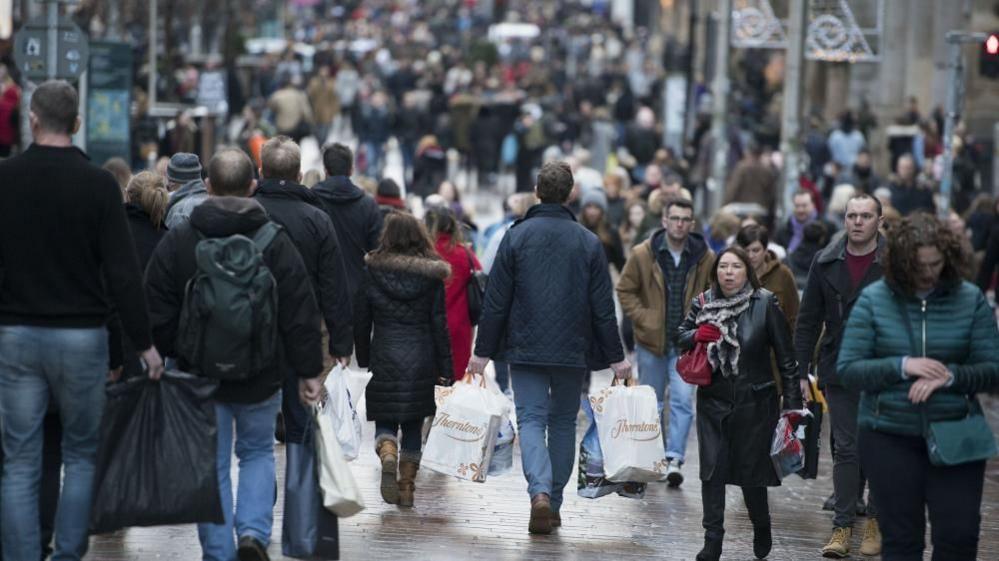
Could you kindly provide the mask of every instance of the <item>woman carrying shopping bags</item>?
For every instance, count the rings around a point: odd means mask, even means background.
[[[716,561],[720,558],[724,531],[725,485],[740,485],[754,531],[753,551],[757,558],[767,557],[772,545],[770,519],[766,488],[781,484],[770,457],[770,445],[781,411],[802,409],[802,400],[788,323],[773,293],[761,288],[748,256],[742,248],[734,246],[721,251],[713,267],[711,289],[695,299],[687,316],[678,331],[678,347],[689,350],[697,343],[705,343],[712,372],[710,384],[698,388],[696,404],[705,545],[695,559],[699,561]],[[771,350],[775,357],[785,391],[781,407],[771,364]]]
[[[996,454],[995,440],[975,394],[999,388],[999,337],[992,311],[982,291],[960,278],[966,257],[957,236],[944,224],[927,214],[906,217],[888,239],[884,278],[863,289],[847,321],[837,364],[839,380],[848,388],[861,391],[858,424],[859,458],[878,506],[884,561],[924,559],[926,511],[930,518],[934,560],[976,560],[986,459]]]
[[[354,328],[356,354],[359,366],[370,368],[373,376],[366,390],[367,418],[376,422],[376,451],[382,464],[381,495],[387,503],[413,507],[414,481],[420,462],[423,418],[435,414],[434,388],[436,384],[450,385],[452,378],[452,356],[447,325],[444,282],[450,273],[450,268],[437,253],[425,228],[416,218],[404,213],[391,213],[386,217],[378,248],[366,256],[366,269],[355,299]]]

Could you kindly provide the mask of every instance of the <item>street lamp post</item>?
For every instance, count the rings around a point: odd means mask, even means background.
[[[718,6],[719,14],[718,37],[715,55],[715,76],[712,84],[713,106],[712,134],[713,142],[713,151],[711,176],[707,187],[705,206],[708,210],[708,215],[713,214],[721,204],[726,181],[728,150],[728,138],[726,130],[726,122],[728,110],[728,91],[730,87],[728,69],[732,8],[732,0],[720,0]]]
[[[938,206],[940,219],[947,219],[951,208],[953,173],[953,134],[958,119],[963,110],[964,94],[964,73],[965,63],[962,48],[965,44],[974,43],[981,44],[988,36],[981,32],[951,31],[946,34],[946,39],[949,49],[951,77],[948,95],[946,116],[943,134],[944,140],[944,154],[943,173],[940,190],[940,197],[943,203]]]

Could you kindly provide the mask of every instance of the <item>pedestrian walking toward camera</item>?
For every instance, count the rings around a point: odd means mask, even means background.
[[[676,198],[667,202],[662,212],[662,227],[634,249],[625,266],[617,286],[617,292],[623,310],[634,325],[639,382],[654,387],[662,413],[667,386],[670,394],[669,424],[662,431],[666,435],[667,480],[670,487],[678,487],[683,481],[682,467],[686,457],[687,442],[694,415],[694,386],[684,381],[677,372],[676,365],[679,354],[676,341],[677,330],[695,297],[710,286],[710,274],[715,256],[699,233],[694,232],[695,224],[693,205],[689,200]]]
[[[148,375],[156,380],[163,370],[161,357],[152,343],[140,269],[119,186],[111,174],[93,165],[71,141],[80,126],[78,93],[66,81],[47,81],[38,86],[31,98],[29,119],[33,143],[20,155],[0,163],[0,405],[4,458],[0,510],[4,559],[10,561],[36,561],[42,557],[39,521],[39,479],[42,472],[43,422],[53,399],[62,422],[63,478],[55,529],[55,559],[78,560],[86,553],[99,429],[110,365],[107,325],[113,305],[130,340],[148,366]]]
[[[840,378],[836,365],[846,321],[863,289],[880,279],[883,273],[885,238],[878,232],[882,221],[880,201],[869,195],[860,193],[847,202],[844,227],[816,257],[811,266],[803,293],[795,334],[795,348],[801,380],[806,380],[809,373],[816,373],[828,404],[833,446],[833,467],[834,511],[832,536],[822,552],[825,557],[840,558],[848,556],[851,550],[852,532],[857,513],[858,495],[862,498],[863,478],[857,442],[857,422],[860,392],[846,387]],[[872,493],[866,509],[868,518],[859,552],[866,555],[877,555],[881,550],[881,539],[878,522],[878,510]],[[818,344],[817,361],[813,359]]]
[[[147,269],[146,286],[151,312],[154,339],[168,356],[175,357],[181,370],[222,380],[214,398],[218,430],[217,473],[224,520],[222,524],[199,523],[198,532],[205,561],[266,561],[273,520],[273,508],[276,498],[274,446],[275,420],[281,405],[281,389],[288,372],[298,378],[298,399],[307,404],[318,400],[321,388],[322,355],[319,312],[307,269],[295,245],[283,229],[270,221],[264,208],[251,197],[255,185],[253,165],[244,151],[229,149],[218,152],[209,163],[208,199],[192,211],[190,220],[169,231],[155,251]],[[234,495],[230,473],[233,445],[239,461],[239,487]],[[248,273],[253,275],[247,283],[254,292],[226,283],[229,277]],[[234,320],[235,313],[254,318],[250,327]],[[239,332],[248,327],[250,334]]]
[[[860,392],[858,443],[861,461],[879,510],[883,540],[883,560],[922,560],[925,546],[926,516],[929,512],[934,561],[977,559],[985,460],[996,455],[994,437],[975,394],[999,388],[999,336],[992,310],[981,290],[961,278],[966,256],[958,238],[946,225],[929,215],[916,215],[903,220],[888,241],[884,262],[884,279],[865,287],[849,316],[837,362],[838,375],[845,388]]]
[[[411,508],[414,503],[415,481],[421,458],[423,419],[436,413],[434,390],[436,384],[450,385],[453,378],[451,345],[448,332],[444,282],[451,273],[451,267],[437,253],[425,228],[417,219],[407,214],[395,213],[387,216],[378,248],[366,257],[366,266],[356,295],[354,332],[358,364],[371,370],[373,376],[365,392],[368,419],[375,422],[375,446],[381,465],[381,495],[387,503]]]
[[[697,423],[705,544],[696,557],[698,561],[719,561],[724,533],[725,485],[740,485],[754,532],[753,549],[756,558],[765,558],[772,548],[772,532],[766,488],[781,485],[769,453],[780,413],[802,409],[802,400],[789,326],[774,294],[762,288],[745,251],[736,245],[721,251],[713,266],[711,289],[695,300],[679,329],[678,342],[681,349],[691,349],[695,342],[707,344],[707,355],[712,368],[711,383],[697,390]],[[782,403],[773,374],[771,353],[774,357],[785,390]]]
[[[510,364],[510,374],[515,397],[523,466],[531,499],[530,533],[547,534],[560,525],[564,486],[570,481],[576,450],[576,420],[586,371],[611,367],[618,378],[628,379],[632,369],[624,354],[618,332],[608,265],[600,239],[580,225],[565,205],[574,185],[571,169],[563,162],[552,162],[541,168],[534,191],[542,203],[535,206],[504,235],[490,274],[474,355],[468,370],[481,375],[490,357]]]

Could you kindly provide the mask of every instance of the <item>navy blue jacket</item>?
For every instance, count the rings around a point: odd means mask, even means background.
[[[618,332],[607,260],[599,239],[577,222],[568,208],[555,204],[540,204],[533,207],[509,229],[501,244],[488,281],[482,317],[479,323],[475,354],[514,364],[599,369],[625,359]]]

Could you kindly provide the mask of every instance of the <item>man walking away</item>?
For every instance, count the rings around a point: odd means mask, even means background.
[[[802,392],[806,395],[807,374],[816,370],[828,404],[833,444],[833,479],[835,502],[834,528],[830,542],[821,550],[825,557],[844,558],[849,556],[858,495],[861,491],[861,474],[857,448],[859,392],[844,388],[837,379],[836,362],[847,318],[862,289],[882,277],[882,259],[885,240],[879,233],[882,211],[880,202],[868,194],[859,194],[848,200],[844,227],[816,257],[809,272],[799,311],[794,341],[798,361],[801,366]],[[863,555],[879,555],[882,548],[874,497],[870,497],[867,509],[868,518],[860,551]],[[820,346],[817,365],[813,360],[817,342]]]
[[[155,380],[162,372],[162,361],[151,340],[141,274],[118,185],[111,174],[89,163],[87,156],[71,143],[80,125],[77,91],[65,81],[47,81],[37,88],[30,103],[30,126],[34,141],[23,154],[0,163],[0,416],[4,454],[0,516],[5,561],[36,561],[41,558],[39,520],[39,479],[42,469],[43,423],[52,395],[62,422],[63,484],[56,521],[54,560],[80,559],[86,552],[100,420],[105,400],[104,387],[109,375],[108,319],[113,305],[126,332]]]
[[[249,197],[254,187],[253,166],[248,156],[235,148],[218,152],[209,163],[209,199],[195,209],[188,222],[168,232],[157,248],[147,269],[146,282],[154,338],[168,355],[177,357],[180,369],[221,378],[220,371],[225,373],[215,397],[218,429],[217,474],[225,521],[221,524],[198,524],[198,531],[205,561],[247,561],[268,560],[266,549],[270,539],[275,498],[274,429],[285,371],[297,375],[299,399],[309,404],[319,398],[322,360],[319,313],[303,260],[286,232],[269,222],[265,209]],[[188,282],[197,275],[200,283],[210,279],[199,263],[209,256],[210,243],[234,244],[251,239],[276,287],[276,310],[271,308],[277,324],[270,340],[253,341],[253,350],[273,348],[275,359],[269,360],[259,369],[245,365],[256,363],[237,357],[216,356],[223,344],[234,350],[240,342],[213,326],[227,320],[214,312],[203,324],[194,319],[181,326],[181,321],[194,313],[184,303]],[[197,361],[178,342],[178,336],[194,329],[204,329],[204,342],[196,354],[216,359]],[[239,466],[238,508],[234,514],[230,467],[234,440]],[[237,549],[233,531],[239,539]]]
[[[707,245],[701,234],[692,232],[695,223],[693,205],[689,200],[676,198],[667,202],[662,212],[662,228],[653,233],[651,237],[637,246],[626,263],[617,287],[622,309],[634,325],[637,363],[640,383],[652,386],[656,393],[661,414],[667,384],[670,389],[670,406],[668,432],[664,429],[667,462],[667,480],[670,487],[678,487],[683,481],[681,468],[685,460],[685,451],[694,413],[693,404],[694,386],[685,382],[676,371],[677,353],[675,342],[678,327],[685,317],[694,298],[709,287],[715,255]]]
[[[166,215],[165,223],[168,229],[172,229],[189,218],[194,208],[208,198],[208,193],[202,178],[202,166],[197,155],[189,153],[177,153],[170,158],[167,169],[168,189],[171,193]]]
[[[542,203],[533,207],[505,235],[490,274],[474,357],[468,370],[481,375],[490,357],[510,364],[517,411],[523,466],[531,499],[530,533],[547,534],[561,525],[560,509],[575,459],[576,419],[586,370],[606,368],[609,363],[618,378],[627,379],[632,374],[618,334],[608,265],[600,240],[578,223],[565,205],[575,183],[569,166],[563,162],[550,162],[540,170],[535,191]]]
[[[365,254],[377,248],[382,226],[382,217],[376,201],[349,180],[353,170],[353,154],[347,146],[337,143],[325,149],[323,153],[323,162],[328,178],[315,186],[313,190],[322,200],[335,228],[341,247],[343,259],[352,298],[363,274]]]

